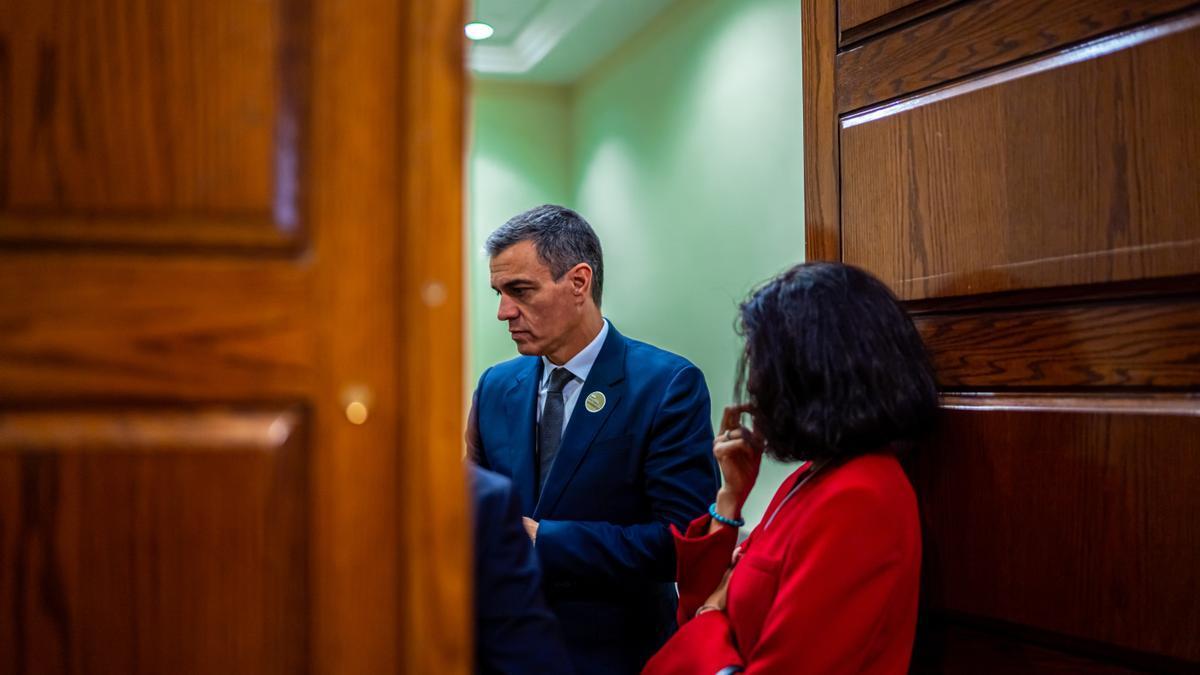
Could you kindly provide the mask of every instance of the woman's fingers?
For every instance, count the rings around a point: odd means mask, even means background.
[[[719,433],[738,429],[741,425],[741,416],[750,411],[751,407],[749,404],[725,406]]]

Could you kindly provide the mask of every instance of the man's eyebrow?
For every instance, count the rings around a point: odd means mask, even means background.
[[[511,292],[515,287],[523,285],[530,286],[534,286],[534,281],[531,279],[520,277],[508,279],[499,284],[491,283],[491,289],[497,293],[501,293],[501,288],[509,290]]]

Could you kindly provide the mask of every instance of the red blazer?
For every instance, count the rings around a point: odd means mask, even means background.
[[[915,631],[920,567],[920,526],[914,491],[897,461],[891,454],[869,454],[817,473],[780,507],[788,491],[811,467],[806,463],[778,489],[760,524],[743,544],[728,585],[727,611],[708,611],[693,619],[694,613],[716,587],[729,566],[736,543],[736,530],[727,526],[707,535],[711,519],[706,515],[692,522],[685,535],[673,528],[677,553],[680,629],[642,671],[651,675],[704,673],[711,675],[728,666],[744,667],[746,673],[824,674],[834,673],[906,674]],[[766,522],[779,506],[773,522]]]

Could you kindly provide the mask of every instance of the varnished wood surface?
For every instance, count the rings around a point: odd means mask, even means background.
[[[964,0],[915,0],[900,6],[894,10],[870,20],[848,28],[842,27],[840,31],[840,40],[839,44],[843,47],[897,27],[931,13],[957,3]]]
[[[951,389],[1008,387],[1054,389],[1082,387],[1131,387],[1200,390],[1200,300],[1194,297],[1182,300],[1099,303],[1087,305],[917,316],[915,322],[934,358],[940,386]]]
[[[299,399],[311,390],[318,356],[310,325],[318,319],[310,310],[311,284],[303,267],[286,261],[188,258],[84,256],[69,254],[0,254],[0,403],[86,399],[209,400],[225,398]]]
[[[835,56],[838,34],[836,6],[827,0],[802,0],[801,9],[803,90],[805,250],[805,260],[841,260],[839,160],[839,131],[835,102],[836,90]]]
[[[66,191],[52,200],[28,185],[19,203],[11,186],[0,204],[0,230],[9,227],[0,258],[0,407],[7,411],[58,410],[61,447],[0,457],[3,481],[37,470],[27,499],[42,504],[97,505],[88,549],[55,549],[53,555],[72,562],[80,551],[103,556],[110,535],[129,548],[111,553],[114,567],[102,569],[105,588],[85,593],[70,569],[33,620],[17,622],[18,602],[0,602],[1,672],[61,673],[159,672],[466,673],[470,671],[469,530],[461,460],[462,379],[461,188],[462,6],[457,2],[394,3],[383,0],[320,0],[259,3],[87,4],[15,0],[0,11],[43,17],[87,37],[116,82],[109,90],[89,82],[104,109],[81,113],[85,127],[139,156],[109,167],[107,155],[70,164],[97,192]],[[190,424],[82,425],[114,441],[88,452],[68,452],[66,427],[111,410],[187,409],[197,405],[226,412],[286,406],[304,412],[304,431],[285,452],[198,449],[187,439],[222,438],[237,425],[199,414]],[[205,103],[181,109],[146,97],[143,83],[171,78],[177,57],[187,60],[178,87],[218,87],[212,104],[273,102],[274,113],[215,118]],[[0,575],[16,575],[18,557],[36,567],[49,553],[37,532],[10,546],[13,518],[27,511],[7,510],[0,521]],[[166,58],[141,57],[142,40],[175,38],[154,28],[174,12],[197,14]],[[278,519],[297,546],[272,544],[280,533],[261,531],[276,511],[261,508],[263,498],[292,510]],[[162,128],[140,129],[110,117],[110,110],[166,116]],[[121,605],[106,600],[142,583],[165,602]],[[303,224],[303,236],[243,232],[256,223]],[[194,194],[173,187],[172,180],[198,181],[219,169],[223,181]],[[196,154],[171,154],[179,137],[211,130]],[[271,629],[254,629],[284,596],[293,605]],[[357,397],[369,406],[364,425],[348,422],[345,405]],[[0,99],[0,106],[27,105],[28,91]],[[235,569],[225,584],[205,559],[212,547],[211,564]],[[41,222],[59,228],[52,237],[27,234]],[[26,58],[14,80],[37,81]],[[0,500],[23,499],[5,482]],[[196,584],[182,577],[195,556]],[[146,440],[131,457],[130,434]],[[87,611],[60,610],[92,598]],[[227,541],[211,534],[232,521]],[[0,144],[0,155],[12,159],[16,146]],[[185,511],[171,502],[178,494],[190,500]],[[81,652],[61,649],[66,633]],[[257,72],[270,81],[248,86]],[[63,150],[36,146],[48,157]],[[84,231],[98,222],[108,233]]]
[[[843,252],[845,261],[863,266],[881,277],[904,299],[916,299],[1191,274],[1200,271],[1200,191],[1195,189],[1195,176],[1200,175],[1200,136],[1195,131],[1200,99],[1200,13],[1193,14],[1097,45],[1092,52],[1062,55],[857,117],[844,118],[841,147]]]
[[[8,620],[0,622],[0,669],[13,674],[70,673],[239,673],[290,674],[307,672],[308,583],[305,565],[307,473],[303,418],[295,411],[38,409],[0,412],[0,601]]]
[[[837,6],[839,29],[842,32],[912,4],[919,0],[837,0]]]
[[[465,5],[455,2],[405,3],[403,78],[409,83],[403,109],[407,133],[402,146],[403,180],[401,255],[399,267],[400,321],[406,343],[399,366],[400,410],[404,489],[396,495],[400,514],[425,513],[421,519],[404,518],[399,534],[405,550],[417,553],[406,557],[401,593],[406,602],[402,636],[417,648],[404,653],[403,672],[473,673],[473,621],[470,499],[465,492],[462,462],[466,395],[462,373],[466,329],[461,299],[465,297],[463,255],[466,246],[462,197],[465,115],[465,47],[461,37]],[[428,503],[439,503],[435,512],[426,508]]]
[[[838,112],[844,113],[931,87],[1145,22],[1195,4],[1194,0],[1149,0],[1137,3],[1121,0],[974,0],[842,52],[837,56]]]
[[[1106,647],[1093,644],[1084,644],[1055,635],[1031,632],[1022,628],[1007,626],[997,627],[995,622],[985,622],[963,621],[956,617],[924,616],[919,628],[910,671],[911,675],[1061,675],[1085,673],[1089,675],[1134,675],[1140,673],[1186,673],[1192,671],[1187,664],[1135,653],[1118,653]],[[1091,649],[1100,649],[1104,654],[1096,658],[1078,655]]]
[[[1200,525],[1195,518],[1200,480],[1200,399],[1179,399],[1185,403],[1173,414],[1139,414],[1137,396],[1129,396],[1126,408],[1110,412],[966,409],[944,411],[942,432],[919,450],[913,479],[921,504],[925,540],[923,595],[926,608],[997,620],[1200,665],[1200,609],[1194,601],[1200,594]]]
[[[1025,307],[1032,309],[1109,301],[1131,301],[1141,299],[1166,299],[1197,295],[1200,291],[1200,276],[1192,275],[1160,279],[1138,279],[1121,282],[1012,291],[977,296],[934,298],[904,302],[904,307],[911,317],[934,313],[960,313],[975,310],[999,310]]]
[[[226,0],[154,3],[51,0],[44,2],[8,2],[0,7],[0,37],[4,44],[5,75],[0,84],[0,243],[76,246],[88,244],[143,247],[157,244],[275,248],[294,246],[300,233],[299,186],[306,75],[303,44],[308,38],[299,0],[248,3]]]

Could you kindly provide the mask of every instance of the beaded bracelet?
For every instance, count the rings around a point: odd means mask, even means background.
[[[710,516],[716,521],[725,525],[737,528],[743,527],[745,524],[745,520],[741,518],[735,519],[731,519],[720,515],[717,511],[717,505],[714,501],[710,506],[708,510]]]

